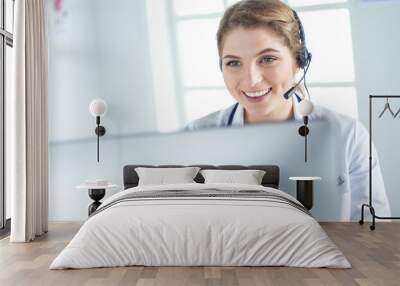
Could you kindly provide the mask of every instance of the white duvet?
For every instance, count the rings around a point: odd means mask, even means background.
[[[157,198],[121,202],[104,209],[87,220],[72,240],[50,265],[50,269],[103,267],[135,265],[156,266],[186,266],[190,265],[239,266],[281,266],[351,268],[350,264],[313,217],[290,205],[256,198],[187,198]],[[206,187],[229,191],[236,190],[259,190],[277,193],[297,202],[294,198],[277,189],[251,185],[227,184],[180,184],[174,185],[137,187],[120,192],[105,200],[100,208],[124,195],[135,192],[175,190],[202,190]]]

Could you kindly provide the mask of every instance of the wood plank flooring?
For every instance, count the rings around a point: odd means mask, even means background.
[[[325,223],[321,224],[330,237],[344,253],[354,267],[348,270],[338,269],[315,269],[280,267],[129,267],[74,270],[48,270],[49,265],[55,257],[66,245],[80,227],[81,223],[51,223],[49,233],[31,243],[9,243],[8,237],[0,241],[0,286],[35,285],[66,285],[70,286],[81,285],[101,285],[172,286],[188,285],[209,286],[220,285],[235,286],[294,285],[359,285],[363,286],[378,285],[386,286],[395,285],[400,285],[400,223],[392,222],[379,222],[375,231],[370,231],[368,223],[362,226],[355,223]]]

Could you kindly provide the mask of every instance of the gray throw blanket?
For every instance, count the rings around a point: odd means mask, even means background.
[[[92,217],[97,214],[104,211],[109,208],[120,203],[128,201],[139,201],[157,199],[172,199],[180,200],[201,199],[203,198],[207,200],[214,198],[219,199],[227,198],[240,200],[244,199],[248,200],[253,198],[258,200],[262,200],[285,204],[291,206],[304,213],[311,215],[309,211],[301,204],[284,196],[272,192],[256,190],[244,190],[234,191],[220,190],[213,188],[210,189],[206,188],[201,190],[174,190],[152,191],[144,191],[132,192],[119,197],[105,205],[102,205],[99,209],[92,213],[90,217]]]

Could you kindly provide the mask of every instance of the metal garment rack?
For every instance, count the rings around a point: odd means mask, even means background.
[[[370,227],[371,230],[375,230],[375,219],[390,220],[388,219],[393,220],[400,219],[400,217],[382,217],[375,214],[375,210],[372,203],[372,102],[374,98],[378,98],[379,99],[383,98],[387,99],[392,98],[400,98],[400,95],[370,95],[369,98],[369,203],[367,204],[363,204],[361,210],[361,218],[359,222],[362,225],[364,222],[364,207],[368,207],[372,216],[372,224]]]

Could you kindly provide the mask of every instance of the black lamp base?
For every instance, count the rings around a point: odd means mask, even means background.
[[[92,213],[96,211],[96,210],[101,204],[100,200],[105,196],[105,189],[89,189],[88,192],[90,198],[95,201],[88,207],[88,215],[90,216]]]

